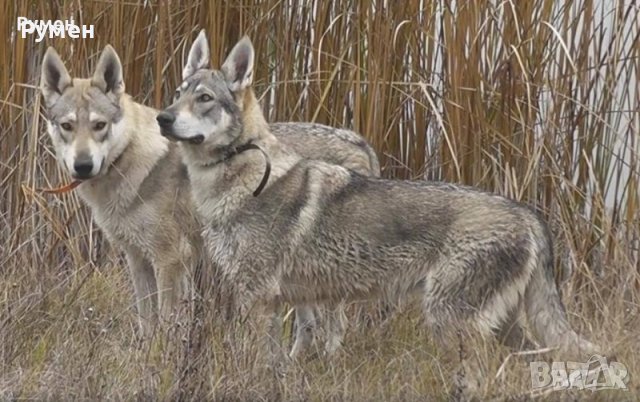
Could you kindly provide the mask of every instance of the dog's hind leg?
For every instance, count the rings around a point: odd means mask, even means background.
[[[477,333],[476,329],[480,329],[483,335],[490,337],[494,334],[485,326],[475,325],[473,309],[461,302],[455,289],[450,283],[434,280],[426,280],[425,285],[426,290],[423,300],[423,307],[425,314],[425,323],[430,330],[438,348],[442,350],[445,360],[453,363],[452,378],[452,388],[451,395],[454,400],[478,400],[483,384],[483,377],[482,366],[472,341]]]
[[[527,337],[523,328],[520,315],[521,305],[520,303],[517,308],[510,313],[495,333],[495,335],[499,342],[506,346],[514,351],[527,350],[531,350],[535,348],[535,346]]]
[[[145,336],[150,336],[157,322],[157,293],[155,273],[152,264],[136,249],[129,246],[126,250],[126,256],[133,283],[141,330]]]

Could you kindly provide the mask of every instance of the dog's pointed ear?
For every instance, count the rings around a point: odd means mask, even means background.
[[[92,85],[99,88],[106,94],[110,92],[117,96],[119,96],[124,93],[124,85],[122,67],[120,60],[116,52],[110,45],[106,45],[100,57],[93,76],[91,80]]]
[[[210,59],[210,52],[205,30],[202,29],[190,49],[187,61],[183,69],[182,76],[183,80],[194,74],[197,71],[208,67]]]
[[[227,84],[230,90],[235,93],[244,89],[251,85],[253,79],[254,49],[252,44],[248,36],[244,36],[234,47],[222,66],[222,71],[227,81]]]
[[[60,97],[65,89],[72,85],[72,80],[60,57],[53,47],[49,47],[44,56],[42,64],[41,79],[41,88],[45,102],[48,107],[54,104],[56,100]]]

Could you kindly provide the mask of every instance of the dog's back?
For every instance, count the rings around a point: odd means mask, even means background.
[[[522,266],[527,256],[517,254],[528,249],[531,236],[529,226],[539,224],[533,213],[504,198],[444,183],[406,182],[368,178],[357,173],[319,162],[302,160],[265,190],[262,196],[247,200],[244,208],[231,217],[227,226],[231,232],[238,230],[244,233],[262,233],[268,225],[272,234],[266,241],[272,243],[266,248],[273,251],[274,265],[280,257],[277,253],[286,253],[291,271],[281,271],[282,280],[292,286],[283,288],[283,295],[299,302],[321,302],[325,298],[331,299],[368,297],[390,292],[389,285],[409,289],[424,281],[428,265],[439,266],[441,258],[448,258],[464,251],[470,256],[475,248],[483,248],[484,260],[496,259],[495,263],[501,268],[500,259],[511,259],[513,265]],[[455,292],[451,297],[474,300],[469,304],[479,305],[483,296],[495,291],[502,277],[483,277],[488,271],[475,266],[479,261],[470,264],[466,273],[471,281],[463,281],[459,284],[472,287]],[[504,278],[516,278],[521,274],[510,267]],[[288,289],[299,289],[299,294],[287,295]]]
[[[295,151],[304,158],[319,160],[333,164],[339,165],[365,175],[380,176],[380,166],[374,150],[361,136],[350,130],[329,127],[325,125],[314,123],[302,123],[276,123],[270,124],[269,128],[279,141]]]

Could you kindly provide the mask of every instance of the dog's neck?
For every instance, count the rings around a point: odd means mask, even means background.
[[[261,152],[265,160],[265,167],[262,179],[261,181],[254,191],[253,196],[258,196],[262,191],[266,185],[270,176],[271,168],[271,161],[268,154],[259,146],[255,144],[252,140],[239,145],[229,146],[225,148],[221,157],[199,166],[204,169],[208,168],[212,168],[220,164],[229,162],[231,159],[236,157],[245,152],[254,150]]]
[[[242,95],[241,110],[241,132],[230,146],[236,149],[246,149],[242,152],[225,153],[221,148],[206,161],[192,159],[189,150],[185,154],[185,162],[189,169],[193,195],[200,213],[207,223],[220,223],[227,219],[249,199],[261,196],[259,191],[264,191],[298,161],[300,157],[281,144],[270,131],[253,91],[248,90]],[[185,151],[190,148],[192,152],[198,152],[197,145],[185,144]],[[268,165],[270,169],[267,181],[263,183]],[[256,145],[247,148],[247,144]]]
[[[241,107],[243,132],[248,134],[255,133],[273,137],[273,136],[270,132],[268,124],[265,119],[262,110],[253,90],[251,88],[244,90],[241,94],[237,95],[243,99],[240,103]]]

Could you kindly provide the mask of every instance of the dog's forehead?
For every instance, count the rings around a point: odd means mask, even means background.
[[[225,93],[229,92],[224,75],[219,70],[199,70],[184,81],[182,83],[179,88],[182,92],[195,92],[203,89],[207,89],[217,94]]]
[[[89,79],[74,79],[72,86],[68,87],[55,103],[49,109],[49,116],[55,120],[59,120],[74,114],[77,121],[91,120],[91,116],[96,117],[97,115],[108,118],[113,118],[118,115],[118,105],[116,104],[98,88],[90,85]]]

